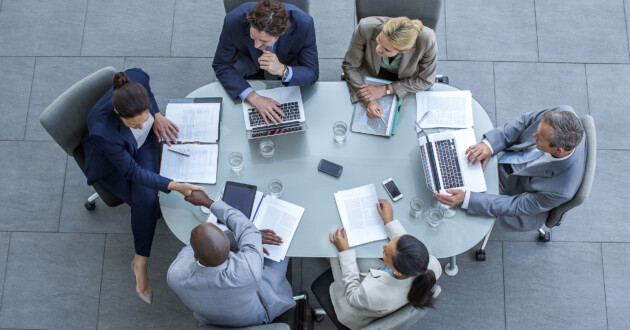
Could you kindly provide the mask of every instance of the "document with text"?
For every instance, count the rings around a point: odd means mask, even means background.
[[[164,144],[163,148],[160,175],[178,182],[183,182],[215,184],[216,180],[218,153],[218,144],[174,144],[170,146]]]
[[[166,109],[166,117],[179,127],[179,142],[192,142],[197,141],[209,143],[214,143],[218,141],[219,137],[220,107],[221,103],[168,103]]]
[[[397,96],[395,95],[385,95],[377,99],[376,101],[380,106],[382,110],[382,117],[372,119],[367,116],[367,109],[364,103],[360,101],[355,104],[351,126],[351,130],[354,132],[369,134],[373,135],[388,136],[392,136],[392,131],[396,124],[395,120],[399,105]],[[381,86],[390,83],[390,81],[369,77],[365,77],[365,82],[372,85]]]
[[[472,96],[469,90],[461,91],[425,91],[416,93],[417,111],[417,117],[416,121],[420,120],[426,112],[430,112],[427,118],[421,123],[421,128],[436,128],[440,127],[459,128],[468,128],[473,127]],[[419,131],[417,126],[415,130]]]
[[[387,239],[387,234],[382,220],[377,210],[378,199],[375,188],[373,184],[363,186],[348,190],[340,191],[334,194],[341,220],[347,234],[350,248],[351,247],[379,240]]]

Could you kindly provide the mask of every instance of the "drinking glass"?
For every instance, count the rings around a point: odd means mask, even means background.
[[[412,217],[416,219],[420,218],[422,214],[424,206],[424,202],[420,199],[416,197],[411,200],[410,205],[409,212]]]
[[[441,203],[438,201],[437,200],[435,207],[441,209],[444,215],[444,217],[449,218],[455,216],[457,212],[455,208]]]
[[[437,227],[440,225],[441,221],[444,217],[444,213],[442,209],[443,208],[432,208],[430,211],[428,219],[428,224],[432,227]]]
[[[345,139],[346,139],[347,125],[344,121],[338,121],[334,123],[332,127],[335,141],[338,143],[344,143]]]
[[[265,139],[260,142],[260,151],[262,155],[264,158],[268,158],[273,157],[273,156],[275,152],[273,140]]]
[[[272,178],[269,182],[268,185],[269,193],[270,195],[279,198],[283,195],[282,194],[283,186],[282,181],[276,178]]]
[[[232,172],[239,174],[243,167],[243,157],[241,153],[237,152],[231,152],[228,157],[228,161],[231,167]]]

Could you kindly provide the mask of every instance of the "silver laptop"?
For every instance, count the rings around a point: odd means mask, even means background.
[[[476,143],[474,132],[472,128],[464,129],[431,134],[427,135],[422,129],[419,142],[426,183],[431,192],[445,194],[447,189],[460,189],[478,192],[483,192],[487,190],[484,174],[480,163],[473,165],[467,161],[467,157],[465,152],[468,147]]]
[[[262,90],[256,91],[259,95],[271,98],[281,104],[280,108],[285,115],[281,117],[282,122],[275,125],[271,124],[267,127],[262,117],[252,105],[245,101],[243,103],[243,112],[246,129],[247,138],[252,139],[265,137],[273,135],[277,135],[301,132],[305,131],[307,128],[300,88],[295,85],[290,87],[282,87],[266,90]]]

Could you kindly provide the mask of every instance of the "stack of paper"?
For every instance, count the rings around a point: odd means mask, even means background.
[[[429,115],[421,124],[421,128],[435,128],[439,127],[460,128],[468,128],[473,127],[472,96],[468,89],[463,91],[425,91],[416,93],[417,109],[417,117],[416,121],[419,121],[426,112],[430,111]]]
[[[379,240],[387,239],[387,234],[382,220],[377,210],[378,199],[374,185],[371,184],[348,190],[340,191],[334,194],[341,220],[347,234],[350,248],[351,247]]]

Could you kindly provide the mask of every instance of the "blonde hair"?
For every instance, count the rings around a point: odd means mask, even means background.
[[[418,34],[423,30],[423,23],[417,19],[412,20],[407,17],[397,17],[386,22],[383,27],[382,32],[390,41],[394,48],[399,51],[405,50],[410,48],[415,44]]]

